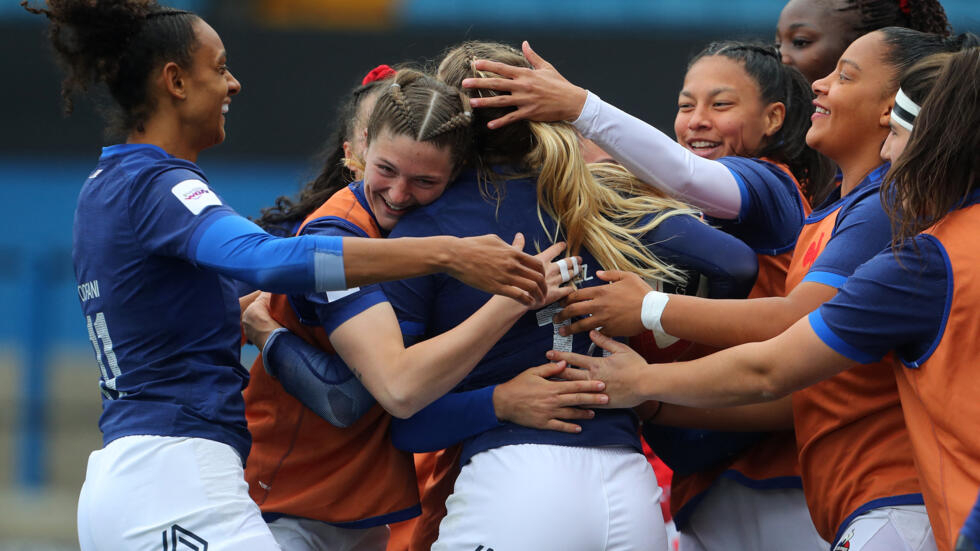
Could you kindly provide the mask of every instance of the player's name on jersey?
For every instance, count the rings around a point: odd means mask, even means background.
[[[82,302],[85,302],[94,298],[99,298],[100,296],[98,280],[92,280],[78,285],[78,291],[79,297]]]

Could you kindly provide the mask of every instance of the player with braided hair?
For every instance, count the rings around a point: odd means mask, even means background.
[[[97,166],[82,185],[75,214],[73,257],[81,304],[101,376],[103,449],[91,453],[77,513],[81,549],[149,549],[189,540],[212,549],[274,549],[277,545],[247,493],[242,468],[250,446],[241,391],[249,377],[239,364],[240,308],[234,280],[283,292],[329,291],[445,269],[487,289],[501,291],[530,302],[545,291],[542,262],[491,236],[465,242],[450,238],[408,242],[309,236],[296,239],[275,239],[222,203],[195,162],[201,151],[223,142],[225,117],[241,85],[228,69],[225,48],[216,31],[194,13],[162,7],[152,0],[49,0],[44,8],[22,4],[29,11],[49,18],[51,43],[67,74],[62,88],[67,110],[74,94],[104,84],[116,108],[109,124],[125,142],[104,148]]]
[[[784,63],[797,67],[811,82],[823,77],[832,72],[839,57],[846,47],[861,35],[886,27],[903,27],[947,37],[950,33],[950,26],[939,0],[791,0],[784,6],[779,19],[775,41]]]
[[[382,323],[392,312],[378,286],[364,286],[339,293],[263,296],[244,312],[246,333],[263,352],[252,367],[252,380],[245,392],[246,412],[254,443],[245,473],[253,499],[258,503],[276,539],[284,549],[308,550],[337,548],[384,549],[388,536],[387,524],[418,515],[419,504],[411,456],[394,448],[388,435],[391,415],[406,416],[454,385],[525,310],[515,302],[495,297],[482,311],[452,331],[405,349],[400,330]],[[297,234],[384,237],[403,215],[440,197],[458,171],[470,147],[470,109],[457,90],[417,71],[404,69],[384,84],[367,125],[364,180],[342,189],[306,217]],[[595,382],[568,382],[576,391],[597,390]],[[593,404],[602,397],[591,393],[574,404]],[[549,260],[561,249],[553,246],[541,254]],[[449,358],[455,366],[444,372],[439,365]]]

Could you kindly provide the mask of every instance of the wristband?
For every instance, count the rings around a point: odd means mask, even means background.
[[[661,317],[669,299],[669,294],[656,291],[650,291],[645,296],[642,303],[641,312],[641,321],[644,327],[653,332],[658,347],[665,348],[678,341],[679,339],[666,333],[661,323]]]

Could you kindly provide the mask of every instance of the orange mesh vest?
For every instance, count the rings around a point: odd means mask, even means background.
[[[683,524],[692,512],[698,498],[705,493],[719,476],[728,471],[734,471],[735,479],[752,487],[769,488],[799,487],[800,468],[797,459],[796,441],[792,431],[781,431],[773,433],[748,449],[730,463],[711,470],[680,477],[675,475],[671,484],[671,510],[679,525]],[[756,282],[747,298],[758,298],[778,296],[785,296],[785,283],[794,250],[776,255],[758,255],[759,270]],[[779,167],[794,179],[806,217],[812,210],[798,182],[787,165],[767,159],[762,159]]]
[[[951,551],[975,499],[980,482],[980,387],[980,274],[980,249],[976,242],[980,229],[980,205],[976,204],[955,211],[924,233],[936,237],[948,255],[951,283],[947,319],[935,350],[917,367],[903,367],[896,362],[899,391],[921,481],[925,503],[939,551]]]
[[[887,358],[881,362],[857,366],[792,395],[794,421],[804,491],[813,522],[822,538],[832,542],[840,536],[839,531],[852,514],[865,511],[873,500],[921,493],[912,459],[911,444],[905,424],[894,375],[889,376],[893,363]],[[795,288],[804,278],[830,239],[839,213],[839,208],[816,220],[808,220],[801,233],[786,280],[787,293]],[[904,500],[903,504],[918,501],[917,497]]]
[[[252,366],[250,383],[244,393],[248,426],[254,440],[245,473],[250,495],[264,513],[276,513],[359,527],[367,527],[405,519],[417,514],[419,503],[412,455],[394,448],[390,438],[391,416],[377,404],[349,428],[337,428],[319,417],[286,392],[282,386],[266,372],[260,356]],[[344,188],[333,196],[304,221],[303,226],[315,219],[330,216],[342,218],[355,224],[373,238],[381,237],[381,233],[370,213],[363,208],[350,188]],[[300,324],[285,295],[273,295],[272,315],[278,322],[303,339],[329,352],[333,351],[326,334],[321,328]]]

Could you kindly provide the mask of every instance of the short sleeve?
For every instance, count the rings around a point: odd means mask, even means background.
[[[760,159],[737,157],[725,157],[719,160],[734,176],[741,193],[741,208],[736,220],[712,220],[723,229],[741,239],[759,254],[775,255],[791,250],[795,244],[805,218],[802,198],[794,178],[779,166]]]
[[[380,285],[373,284],[344,290],[308,293],[302,296],[291,296],[290,301],[300,319],[306,323],[315,323],[323,328],[328,335],[343,323],[375,305],[387,301]],[[365,232],[349,221],[338,217],[330,216],[319,218],[307,224],[299,235],[310,235],[352,237],[368,237]]]
[[[149,253],[192,260],[192,252],[196,247],[194,241],[209,224],[222,217],[237,214],[229,207],[223,204],[220,198],[209,186],[200,174],[185,168],[175,168],[156,173],[146,181],[139,178],[135,181],[128,202],[130,219],[138,241]]]
[[[849,277],[836,296],[808,316],[811,326],[822,341],[839,353],[860,363],[872,363],[894,349],[906,363],[915,365],[925,361],[938,344],[949,310],[952,279],[948,258],[940,243],[930,236],[919,236],[900,249],[896,255],[888,248],[860,267]]]
[[[833,232],[824,249],[814,262],[803,281],[820,283],[839,288],[858,267],[888,247],[891,239],[891,227],[889,218],[882,207],[877,191],[867,191],[859,200],[843,208],[837,219]]]

